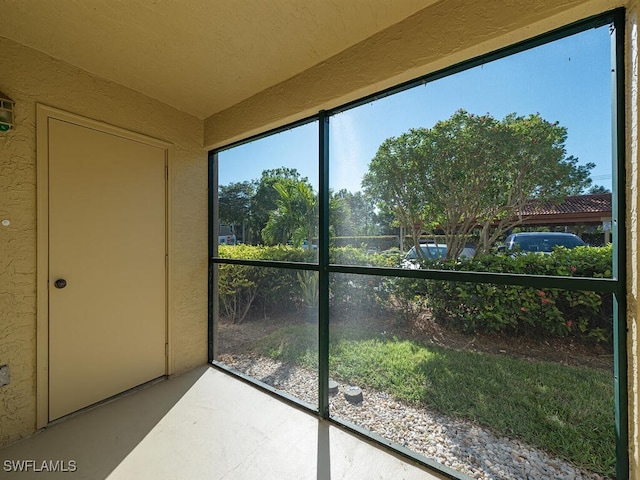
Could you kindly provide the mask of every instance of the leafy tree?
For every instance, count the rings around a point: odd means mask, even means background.
[[[375,234],[377,229],[376,220],[375,206],[373,201],[361,192],[350,192],[345,189],[342,189],[330,197],[334,203],[332,204],[330,221],[336,235],[341,236],[365,236]]]
[[[385,140],[372,161],[363,180],[365,191],[380,202],[384,208],[392,210],[400,226],[409,228],[415,245],[422,234],[438,228],[444,232],[449,258],[457,258],[473,230],[481,231],[477,252],[487,251],[503,231],[521,223],[523,219],[520,213],[525,205],[531,202],[560,201],[568,195],[578,194],[591,184],[589,173],[594,164],[578,165],[575,157],[567,156],[565,145],[567,130],[556,123],[550,123],[536,114],[525,117],[510,114],[500,121],[488,115],[479,116],[460,110],[447,120],[436,123],[432,129],[412,129],[398,137]]]
[[[392,137],[384,141],[369,165],[369,169],[363,178],[362,185],[367,195],[381,203],[381,208],[393,211],[402,231],[402,227],[409,227],[415,244],[419,244],[419,236],[426,226],[424,222],[425,218],[423,210],[424,204],[424,193],[421,189],[420,182],[416,175],[423,161],[421,149],[422,143],[422,130],[412,130],[398,137]]]
[[[589,189],[587,193],[590,194],[600,194],[611,193],[611,191],[605,187],[601,185],[594,185]]]
[[[329,220],[330,226],[330,234],[334,236],[344,236],[351,235],[353,217],[348,198],[352,194],[345,189],[342,189],[336,193],[330,190],[330,197],[329,201],[330,205],[330,216]]]
[[[276,210],[279,194],[274,187],[275,184],[283,180],[300,181],[307,181],[307,178],[301,178],[299,173],[296,169],[281,167],[276,169],[264,170],[260,179],[256,181],[255,194],[251,202],[251,236],[261,243],[262,239],[261,234],[267,223],[271,212]]]
[[[219,187],[218,199],[219,209],[219,218],[221,223],[237,226],[249,219],[251,214],[251,201],[254,194],[255,186],[251,183],[246,181],[242,182],[232,183],[228,185]]]
[[[567,137],[567,129],[545,120],[538,114],[530,115],[526,117],[510,114],[501,121],[497,128],[501,132],[500,143],[493,147],[500,162],[493,160],[490,156],[486,158],[489,166],[488,173],[492,180],[489,188],[476,191],[480,196],[480,208],[477,216],[478,224],[482,226],[479,250],[485,252],[493,245],[502,232],[522,223],[523,219],[520,213],[528,202],[543,203],[550,201],[561,202],[566,196],[579,194],[591,184],[590,171],[595,166],[592,162],[578,166],[578,159],[567,155],[565,144]],[[485,129],[492,117],[485,116],[486,120],[480,122],[480,130]],[[475,174],[480,175],[483,168],[478,169]]]
[[[382,208],[377,208],[376,212],[374,215],[375,230],[375,234],[380,235],[398,235],[399,233],[397,226],[394,222],[394,217],[393,213],[389,211]]]
[[[295,246],[300,246],[304,240],[308,240],[310,246],[316,233],[318,213],[317,198],[308,182],[298,180],[282,179],[273,184],[273,188],[277,193],[276,208],[270,212],[268,221],[262,232],[262,239],[268,244],[286,243],[292,241]]]

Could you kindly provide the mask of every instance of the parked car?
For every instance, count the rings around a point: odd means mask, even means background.
[[[423,255],[419,257],[415,246],[410,249],[405,255],[401,264],[403,268],[408,268],[415,269],[420,267],[419,262],[422,259],[430,260],[443,259],[446,257],[448,249],[447,245],[439,243],[421,243],[420,245]],[[462,258],[466,257],[471,258],[474,254],[474,249],[470,247],[464,247],[458,258]]]
[[[220,225],[218,235],[218,243],[221,245],[236,245],[237,241],[233,226],[229,225]]]
[[[570,249],[580,246],[586,246],[586,244],[581,238],[574,234],[557,232],[523,232],[509,235],[505,240],[504,244],[498,247],[498,251],[503,252],[507,251],[536,252],[545,254],[549,254],[553,252],[554,247],[564,247]]]
[[[309,248],[309,242],[308,240],[304,240],[301,245],[301,248],[305,250],[308,250]],[[318,246],[316,244],[312,244],[311,248],[313,249],[311,250],[317,250]]]

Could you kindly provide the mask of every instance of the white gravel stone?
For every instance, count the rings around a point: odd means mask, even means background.
[[[331,416],[363,427],[374,433],[478,480],[529,479],[533,480],[558,479],[587,480],[607,480],[602,475],[582,470],[569,463],[519,441],[496,435],[473,423],[451,419],[426,409],[392,399],[389,394],[362,387],[363,401],[356,404],[349,403],[343,395],[347,386],[340,384],[339,389],[340,394],[329,396]],[[263,357],[236,355],[226,355],[219,360],[232,368],[294,396],[307,403],[317,404],[318,394],[316,372]]]

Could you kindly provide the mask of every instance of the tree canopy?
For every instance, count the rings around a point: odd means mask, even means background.
[[[362,182],[365,193],[375,199],[382,208],[393,211],[399,224],[409,229],[415,244],[419,242],[420,234],[443,230],[448,249],[448,257],[457,258],[473,230],[478,229],[481,235],[477,251],[487,251],[503,231],[522,222],[520,213],[525,205],[534,202],[561,201],[564,197],[580,193],[592,183],[589,174],[594,164],[578,165],[577,158],[567,155],[565,144],[567,133],[566,127],[546,121],[538,114],[526,116],[508,115],[500,121],[487,114],[480,116],[459,110],[448,119],[437,123],[431,129],[421,128],[412,129],[402,135],[385,140],[372,160]]]
[[[221,224],[229,224],[237,227],[242,225],[247,238],[241,239],[246,243],[263,243],[267,244],[288,243],[299,245],[305,240],[312,242],[317,235],[318,223],[318,201],[317,196],[307,178],[300,175],[296,169],[282,167],[263,171],[260,178],[249,181],[239,182],[219,186],[218,197],[219,216]],[[330,211],[330,231],[332,236],[374,235],[389,232],[383,228],[389,223],[387,218],[376,212],[374,201],[360,192],[353,193],[343,189],[336,193],[329,191]]]
[[[268,220],[262,231],[262,237],[265,243],[270,245],[292,242],[294,246],[300,246],[305,239],[311,244],[317,230],[318,218],[317,197],[306,180],[295,180],[288,178],[274,182],[273,187],[277,194],[275,209],[270,212]]]
[[[220,186],[218,195],[219,213],[219,219],[222,224],[236,225],[240,225],[251,216],[251,203],[255,190],[255,186],[250,182],[246,181],[242,182],[232,183],[226,186]]]
[[[254,188],[254,194],[251,200],[250,230],[251,240],[253,242],[262,243],[262,231],[268,222],[270,213],[277,208],[276,202],[277,202],[279,195],[274,186],[277,182],[285,180],[298,181],[306,181],[306,178],[302,178],[297,170],[293,168],[280,167],[280,168],[266,170],[262,171],[260,179],[253,180]]]
[[[380,234],[380,228],[375,210],[375,205],[372,199],[367,197],[361,192],[350,192],[345,189],[342,189],[335,193],[331,193],[330,200],[330,208],[331,212],[330,219],[331,226],[335,235],[340,236],[367,236]]]

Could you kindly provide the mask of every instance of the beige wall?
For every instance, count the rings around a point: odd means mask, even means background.
[[[639,76],[638,66],[640,43],[638,35],[639,9],[639,2],[635,0],[627,4],[626,60],[626,135],[627,140],[626,151],[626,182],[627,204],[626,208],[628,253],[627,290],[627,321],[628,331],[627,338],[629,365],[628,375],[629,395],[629,449],[631,473],[630,478],[640,478],[640,363],[639,348],[640,332],[639,328],[640,316],[640,305],[638,301],[640,273],[640,262],[638,257],[640,250],[640,227],[638,220],[640,181],[640,173],[638,169],[640,162],[638,128],[640,117],[638,92]]]
[[[207,278],[207,163],[206,152],[201,148],[203,131],[202,121],[118,85],[92,76],[75,68],[0,37],[0,61],[3,65],[0,89],[16,102],[16,124],[14,129],[0,136],[0,219],[10,219],[10,227],[0,226],[0,364],[10,365],[11,383],[0,389],[0,446],[33,433],[36,421],[36,189],[36,102],[41,103],[163,140],[173,145],[171,163],[171,266],[170,275],[172,370],[178,372],[206,362]]]

